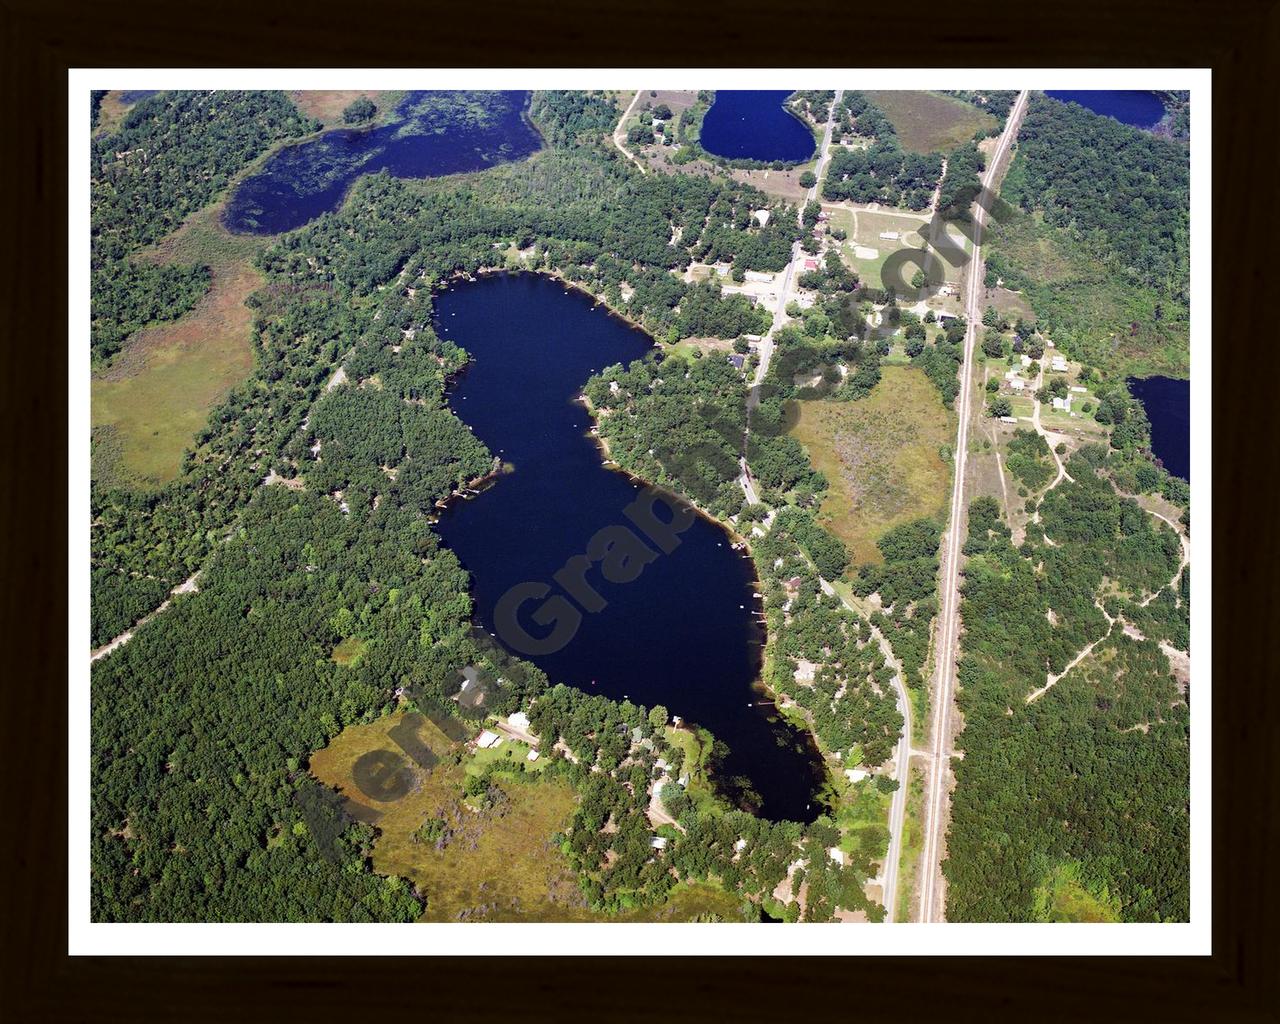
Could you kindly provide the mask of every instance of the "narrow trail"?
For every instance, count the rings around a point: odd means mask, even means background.
[[[99,648],[91,650],[90,657],[91,664],[105,657],[129,642],[138,629],[171,607],[173,597],[184,594],[198,592],[198,580],[202,570],[198,571],[170,591],[170,597],[165,599],[160,605],[135,623],[127,630]]]
[[[1048,675],[1046,685],[1030,693],[1025,700],[1028,705],[1037,700],[1051,689],[1077,665],[1094,650],[1097,645],[1110,636],[1117,621],[1124,621],[1109,615],[1103,606],[1095,599],[1095,605],[1108,621],[1108,628],[1105,633],[1082,649],[1060,673]],[[1179,527],[1165,516],[1153,510],[1145,509],[1149,514],[1169,525],[1175,532],[1179,538],[1181,549],[1181,558],[1178,566],[1168,584],[1162,585],[1140,602],[1140,607],[1147,607],[1166,586],[1173,587],[1190,560],[1190,540]],[[1051,546],[1057,546],[1045,535],[1045,541]],[[1177,654],[1182,655],[1187,653],[1171,648]]]
[[[638,168],[641,174],[647,174],[648,170],[641,160],[626,147],[626,139],[625,128],[627,121],[640,99],[644,90],[637,90],[631,102],[624,112],[618,124],[613,133],[612,140],[617,149]]]

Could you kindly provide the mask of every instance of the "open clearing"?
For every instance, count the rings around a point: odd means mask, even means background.
[[[738,898],[713,885],[679,885],[662,906],[641,908],[611,917],[593,913],[586,905],[571,869],[552,837],[567,826],[578,799],[564,780],[539,778],[546,761],[526,762],[527,745],[509,739],[496,747],[470,755],[425,719],[417,719],[416,736],[440,761],[428,770],[410,763],[410,791],[398,801],[378,802],[361,793],[351,775],[356,760],[373,750],[402,751],[390,733],[405,722],[406,713],[398,712],[369,724],[351,725],[311,757],[310,770],[315,779],[381,814],[375,826],[381,832],[373,845],[372,866],[377,873],[407,878],[428,901],[421,921],[688,921],[700,915],[714,915],[727,920],[740,920]],[[488,761],[509,761],[528,770],[523,774],[503,774],[496,777],[498,792],[491,804],[477,811],[464,800],[463,781]],[[433,840],[414,835],[433,818],[443,822],[441,839]]]
[[[882,109],[893,125],[904,149],[920,153],[947,152],[961,144],[970,141],[978,130],[997,126],[998,122],[995,117],[959,99],[925,91],[870,91],[865,94]]]
[[[923,240],[918,232],[926,225],[925,215],[915,215],[878,209],[873,211],[863,206],[824,204],[824,210],[830,215],[829,226],[833,229],[843,229],[848,236],[844,242],[838,243],[847,263],[858,273],[860,281],[876,288],[882,287],[881,270],[887,258],[899,249],[923,247]],[[895,236],[884,239],[883,234]]]
[[[943,517],[952,466],[941,454],[954,437],[954,413],[946,409],[925,374],[915,367],[884,366],[882,380],[866,398],[852,402],[809,400],[792,403],[795,422],[790,432],[805,446],[815,467],[825,474],[830,486],[820,509],[819,520],[849,545],[853,565],[881,561],[876,542],[889,528],[923,516]]]
[[[232,235],[221,226],[221,201],[196,213],[166,239],[134,258],[139,262],[210,265],[212,275],[211,289],[189,313],[175,321],[144,329],[131,336],[108,367],[96,373],[91,382],[91,424],[112,436],[111,464],[97,467],[114,481],[144,488],[163,485],[177,477],[183,453],[214,407],[253,370],[252,332],[253,314],[244,301],[261,285],[262,277],[252,264],[253,255],[268,242],[264,237]]]
[[[366,97],[372,100],[378,108],[378,115],[382,115],[398,98],[400,94],[396,92],[373,90],[299,90],[289,92],[289,97],[302,112],[321,121],[327,127],[342,125],[342,111],[358,97]]]

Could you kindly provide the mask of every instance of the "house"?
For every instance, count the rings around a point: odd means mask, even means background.
[[[845,856],[842,850],[837,847],[831,847],[826,851],[833,862],[839,866],[843,866],[845,862]]]
[[[773,281],[775,277],[774,273],[769,273],[758,271],[745,271],[745,280],[760,283],[769,283]]]
[[[806,259],[804,262],[804,269],[807,271],[816,271],[818,268],[817,260],[813,259]]]
[[[854,769],[846,769],[844,773],[850,782],[857,783],[867,778],[869,773],[862,769],[852,768]]]
[[[525,712],[521,711],[517,711],[508,717],[508,724],[513,728],[523,732],[528,732],[530,725],[529,718]]]
[[[486,729],[480,733],[476,740],[477,747],[480,749],[488,749],[501,743],[501,738],[498,734]]]
[[[1021,364],[1024,368],[1030,365],[1032,361],[1029,355],[1022,353],[1020,359],[1021,357]]]
[[[1068,368],[1066,360],[1060,356],[1053,356],[1051,363],[1051,370],[1058,372],[1065,372]]]
[[[1001,416],[1000,419],[1002,423],[1012,424],[1016,425],[1018,421],[1016,417],[1010,416]]]
[[[657,850],[662,850],[666,848],[668,841],[665,837],[659,836],[653,836],[650,841],[650,848]]]
[[[830,215],[827,211],[823,211],[818,214],[818,222],[825,222],[830,220]]]
[[[1078,393],[1087,394],[1089,390],[1085,387],[1081,386],[1072,386],[1070,389],[1071,392]]]
[[[1012,390],[1018,392],[1020,392],[1024,390],[1026,382],[1022,379],[1018,377],[1014,377],[1009,383]]]
[[[885,231],[879,233],[879,238],[885,240],[898,240],[900,236],[898,231]]]
[[[1052,400],[1052,407],[1056,410],[1070,412],[1071,399],[1069,396],[1065,398],[1054,397]]]
[[[745,358],[742,354],[733,354],[729,356],[728,360],[735,368],[740,370],[743,369]]]
[[[752,215],[755,219],[761,228],[767,227],[770,217],[770,212],[767,208],[753,211]]]
[[[539,752],[535,749],[531,749],[528,753],[526,759],[527,761],[532,762],[536,761],[539,756]]]

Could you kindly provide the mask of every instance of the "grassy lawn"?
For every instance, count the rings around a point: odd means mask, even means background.
[[[947,152],[970,140],[979,129],[993,127],[999,123],[995,117],[959,99],[925,91],[869,91],[865,94],[882,109],[893,125],[904,149],[920,153]]]
[[[832,229],[841,228],[847,233],[847,241],[839,243],[847,262],[858,273],[860,280],[873,287],[883,287],[881,269],[889,256],[901,248],[922,248],[924,244],[919,232],[926,222],[916,217],[889,212],[857,210],[833,207],[828,210]],[[883,232],[895,232],[900,236],[896,239],[884,239],[879,236]]]
[[[685,790],[701,812],[720,814],[724,806],[717,800],[705,766],[711,752],[712,744],[712,735],[704,729],[696,730],[666,726],[665,733],[668,743],[684,751],[683,772],[689,775],[689,783]]]
[[[896,922],[907,922],[910,914],[910,897],[914,887],[923,845],[923,773],[913,759],[910,768],[908,789],[904,816],[901,858],[899,867],[897,899],[895,914]]]
[[[822,471],[830,484],[818,518],[848,545],[854,565],[881,560],[876,541],[891,527],[924,516],[944,517],[951,472],[950,462],[944,460],[939,450],[954,443],[954,414],[944,408],[936,390],[920,370],[909,367],[885,366],[882,379],[869,396],[856,402],[803,401],[795,403],[798,414],[791,432],[805,446],[815,467]]]

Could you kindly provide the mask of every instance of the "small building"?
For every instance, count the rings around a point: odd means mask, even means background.
[[[999,420],[1003,423],[1016,425],[1018,421],[1016,417],[1010,416],[1002,416]]]
[[[1051,369],[1056,372],[1065,372],[1068,368],[1066,360],[1060,356],[1053,356],[1051,362]]]
[[[746,838],[739,838],[734,845],[734,851],[740,853],[748,846]]]
[[[511,727],[518,730],[528,732],[530,725],[529,719],[526,713],[522,711],[518,711],[508,716],[508,722]]]
[[[678,785],[683,788],[687,788],[689,781],[689,776],[686,774],[680,777],[677,781]]]
[[[898,240],[900,236],[900,233],[896,231],[884,231],[879,233],[879,238],[885,240]]]
[[[1081,386],[1072,386],[1070,389],[1071,392],[1084,394],[1088,394],[1088,388]]]
[[[807,271],[816,271],[818,268],[817,260],[813,259],[806,259],[804,262],[804,269]]]
[[[1030,365],[1032,361],[1030,356],[1024,353],[1020,357],[1022,366],[1026,367]]]
[[[1065,398],[1054,397],[1052,400],[1052,407],[1056,410],[1070,412],[1071,399],[1069,396]]]
[[[659,836],[653,836],[650,841],[650,848],[657,850],[662,850],[666,848],[668,841],[665,837]]]
[[[528,753],[526,759],[527,761],[532,762],[537,761],[539,757],[539,751],[535,749],[531,749]]]
[[[491,731],[486,729],[479,734],[476,741],[478,749],[486,749],[497,746],[501,741],[501,736]]]
[[[1009,383],[1012,390],[1019,392],[1024,390],[1026,382],[1019,377],[1014,377]]]
[[[770,217],[770,211],[766,208],[753,211],[752,215],[761,228],[767,227]]]
[[[859,782],[867,778],[869,773],[863,769],[855,768],[846,769],[844,773],[851,783],[855,783]]]
[[[735,368],[740,370],[744,368],[745,358],[743,355],[735,353],[729,356],[728,360]]]
[[[843,851],[837,847],[832,847],[827,850],[828,855],[833,862],[839,866],[843,866],[845,862],[845,856]]]

